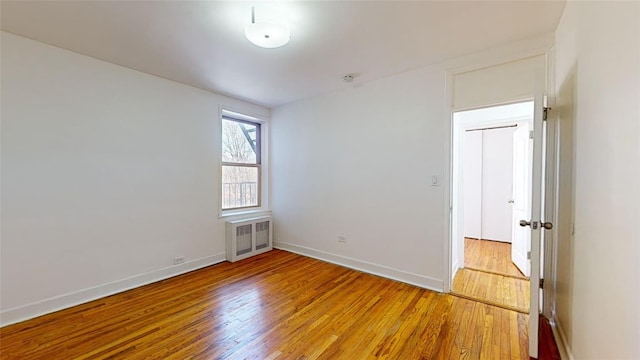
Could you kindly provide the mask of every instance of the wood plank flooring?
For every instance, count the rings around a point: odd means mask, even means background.
[[[511,261],[511,244],[495,241],[465,238],[465,268],[480,270],[522,278],[526,278]]]
[[[282,251],[275,250],[237,263],[223,263],[0,329],[0,358],[5,359],[355,359],[377,358],[400,359],[527,359],[528,315],[423,289]]]
[[[511,244],[493,241],[465,238],[465,268],[457,271],[452,284],[452,294],[481,302],[528,314],[530,301],[530,291],[529,280],[517,268],[511,261]]]
[[[484,302],[490,304],[529,314],[530,294],[529,280],[510,277],[473,270],[467,269],[458,269],[452,285],[452,292],[457,295]]]

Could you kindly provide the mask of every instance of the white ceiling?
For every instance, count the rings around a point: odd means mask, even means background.
[[[107,61],[190,85],[272,107],[352,85],[341,81],[344,74],[357,73],[355,84],[361,83],[512,41],[555,30],[564,6],[563,1],[324,1],[301,1],[281,2],[277,4],[288,18],[292,35],[290,43],[278,49],[262,49],[251,44],[244,36],[244,27],[250,18],[250,8],[257,2],[233,1],[1,1],[1,26],[3,30]]]

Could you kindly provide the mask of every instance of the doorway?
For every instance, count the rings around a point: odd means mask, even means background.
[[[456,112],[453,115],[452,192],[454,204],[458,204],[458,211],[454,211],[452,218],[452,293],[464,297],[524,313],[529,313],[530,288],[529,284],[531,233],[518,225],[518,220],[530,218],[532,156],[532,141],[529,137],[533,119],[533,101],[516,103]]]

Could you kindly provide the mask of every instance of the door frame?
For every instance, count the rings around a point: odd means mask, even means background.
[[[443,136],[444,141],[443,166],[443,173],[449,176],[448,181],[443,182],[444,188],[444,197],[443,208],[446,218],[443,229],[445,241],[443,248],[443,293],[451,293],[453,274],[452,240],[453,190],[452,164],[453,156],[453,113],[469,109],[454,107],[454,79],[456,75],[527,58],[542,55],[546,60],[546,91],[549,101],[549,105],[552,109],[554,97],[552,91],[554,66],[553,57],[553,44],[542,48],[527,50],[498,58],[481,60],[477,63],[455,68],[445,69],[445,90]],[[556,255],[556,230],[548,231],[550,239],[545,244],[544,255],[547,261],[540,264],[540,268],[546,279],[543,314],[553,320],[555,316],[555,267]],[[557,196],[556,173],[556,155],[554,151],[552,156],[547,156],[546,169],[546,183],[553,187],[553,191],[546,191],[546,218],[555,222],[557,214],[555,210]],[[520,102],[529,100],[532,96],[514,97],[507,99],[500,99],[491,104],[487,104],[482,107],[500,105],[508,103]],[[548,129],[548,143],[553,142],[554,149],[558,147],[557,133],[550,134]],[[557,125],[547,121],[547,129],[551,128],[554,130]]]
[[[551,221],[555,226],[550,230],[544,231],[543,244],[543,251],[541,259],[542,263],[540,276],[545,282],[542,303],[542,314],[548,319],[553,322],[555,318],[555,284],[557,264],[557,226],[558,222],[556,209],[558,208],[557,199],[559,198],[558,191],[557,177],[558,151],[559,142],[558,133],[558,118],[551,113],[552,109],[551,104],[548,102],[549,112],[548,117],[545,122],[545,156],[546,162],[544,172],[545,196],[544,217],[543,221]]]
[[[454,78],[464,73],[539,56],[545,56],[547,67],[547,92],[549,96],[550,106],[553,107],[553,97],[549,89],[553,83],[553,45],[544,41],[533,45],[526,50],[518,49],[513,52],[503,54],[499,56],[488,56],[481,60],[477,58],[475,62],[462,65],[458,62],[453,62],[454,66],[444,69],[445,77],[445,96],[443,116],[443,175],[448,176],[448,180],[442,182],[444,194],[443,209],[445,216],[443,227],[444,238],[445,242],[443,248],[443,267],[442,292],[447,293],[451,292],[452,280],[452,237],[453,187],[452,181],[453,133],[453,113],[473,109],[469,107],[454,107]],[[488,107],[533,100],[530,94],[529,96],[515,96],[504,99],[500,99],[492,103],[486,104],[480,107]],[[556,266],[547,262],[547,266]]]

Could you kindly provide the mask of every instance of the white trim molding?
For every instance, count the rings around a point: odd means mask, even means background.
[[[95,300],[142,286],[179,275],[225,261],[226,257],[225,253],[221,253],[193,260],[178,265],[172,266],[159,269],[103,284],[64,294],[28,304],[4,310],[0,312],[0,327],[20,322]]]
[[[343,256],[319,250],[299,245],[288,243],[274,241],[274,248],[287,251],[349,268],[371,274],[398,281],[423,288],[439,292],[443,292],[443,288],[444,284],[442,279],[437,279],[426,276],[384,266],[365,261]]]
[[[551,326],[556,343],[562,360],[576,360],[572,353],[563,330],[560,324],[557,319],[553,319],[552,327]]]

